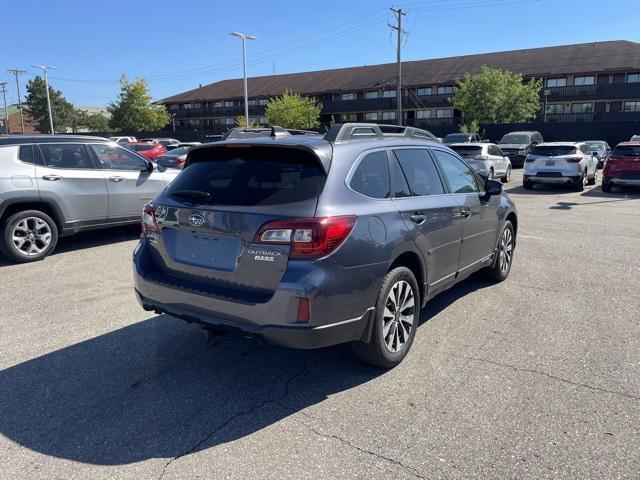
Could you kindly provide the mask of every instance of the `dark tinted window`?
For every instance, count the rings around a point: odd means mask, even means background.
[[[477,181],[475,175],[471,169],[458,158],[451,154],[440,150],[434,150],[434,153],[441,167],[452,193],[470,193],[479,192]]]
[[[572,154],[577,153],[576,147],[572,146],[564,146],[544,145],[540,146],[540,145],[534,148],[531,155],[546,156],[557,156],[568,155]]]
[[[587,143],[587,145],[590,151],[605,152],[605,147],[604,143],[598,142],[590,142],[592,143]]]
[[[147,162],[141,158],[126,149],[106,144],[93,144],[90,147],[96,155],[102,168],[110,170],[143,171],[147,171]]]
[[[468,134],[448,134],[444,139],[445,142],[452,143],[462,143],[469,142],[472,138],[472,136]]]
[[[473,156],[482,154],[482,146],[474,145],[452,145],[450,148],[458,153],[462,156]]]
[[[22,145],[19,147],[18,158],[20,161],[28,163],[36,163],[35,160],[33,146],[31,145]]]
[[[155,145],[151,144],[147,145],[132,145],[133,149],[136,151],[147,151],[151,150],[155,148]]]
[[[389,172],[386,152],[381,151],[369,154],[361,160],[351,179],[350,186],[355,191],[372,198],[387,198],[390,196],[389,189]]]
[[[315,156],[302,150],[285,148],[263,147],[239,148],[213,147],[194,151],[190,163],[182,174],[171,183],[167,190],[168,194],[181,190],[194,190],[209,193],[212,197],[212,205],[222,205],[254,206],[283,204],[304,201],[317,198],[324,184],[325,174],[319,162]]]
[[[80,144],[39,144],[45,166],[54,168],[75,169],[89,169],[95,167],[84,145]]]
[[[526,144],[530,143],[531,139],[528,135],[518,134],[508,134],[503,136],[499,143],[502,144]]]
[[[392,158],[392,192],[394,197],[398,198],[409,197],[411,196],[411,192],[405,176],[398,162],[397,158]]]
[[[435,166],[427,150],[423,149],[399,149],[394,151],[413,195],[417,196],[443,194],[444,189]]]
[[[615,147],[612,153],[613,156],[627,156],[640,157],[640,146],[628,145],[620,145]]]

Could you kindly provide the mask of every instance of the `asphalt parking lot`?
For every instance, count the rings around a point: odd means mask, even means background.
[[[344,346],[314,351],[296,351],[261,345],[245,338],[206,339],[196,327],[170,317],[142,311],[133,297],[130,258],[137,239],[137,228],[90,233],[62,240],[57,252],[42,262],[24,266],[0,262],[0,476],[5,479],[348,478],[600,478],[639,478],[640,453],[640,191],[603,194],[599,185],[578,193],[558,188],[522,189],[520,169],[506,188],[516,202],[520,216],[519,238],[511,277],[499,286],[474,277],[432,300],[422,314],[422,322],[409,357],[393,371],[383,371],[358,363]]]

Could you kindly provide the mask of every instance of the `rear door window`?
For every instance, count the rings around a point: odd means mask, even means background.
[[[621,156],[640,157],[640,146],[628,145],[620,145],[615,147],[612,153],[613,156]]]
[[[439,175],[431,157],[426,149],[396,149],[394,154],[409,185],[412,195],[417,196],[444,194],[444,189]]]
[[[255,146],[249,147],[228,147],[223,146],[195,150],[191,154],[189,164],[181,174],[173,180],[167,189],[167,194],[188,190],[209,193],[212,205],[257,206],[279,205],[305,201],[317,198],[324,184],[326,175],[318,159],[312,153],[299,149]],[[183,198],[176,194],[175,198]]]
[[[386,151],[378,151],[366,155],[360,162],[353,174],[350,181],[350,185],[353,190],[368,197],[380,199],[390,197],[390,180],[388,164],[388,159]]]
[[[147,171],[147,162],[138,156],[123,148],[107,144],[92,144],[90,147],[95,154],[102,168],[108,170],[137,171]]]
[[[434,150],[434,154],[441,168],[449,186],[451,193],[476,193],[480,191],[475,174],[467,165],[454,155],[440,150]]]
[[[96,167],[88,152],[83,144],[74,144],[67,143],[63,144],[40,144],[39,147],[42,157],[45,166],[52,168],[71,169],[92,169]]]
[[[35,159],[34,150],[32,145],[20,145],[18,153],[18,159],[23,162],[28,163],[36,163]]]

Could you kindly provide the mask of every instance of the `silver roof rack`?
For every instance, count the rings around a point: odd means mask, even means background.
[[[437,141],[437,138],[429,131],[413,127],[405,126],[368,123],[346,123],[344,124],[335,124],[326,134],[324,139],[328,141],[339,141],[359,139],[393,137],[419,138]]]

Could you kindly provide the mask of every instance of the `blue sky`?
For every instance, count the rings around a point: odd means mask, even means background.
[[[412,60],[553,45],[620,39],[640,41],[638,0],[425,0],[418,1],[338,0],[305,1],[281,0],[240,1],[188,0],[88,1],[0,0],[4,43],[0,50],[0,81],[9,81],[9,102],[17,99],[14,78],[5,72],[7,68],[20,68],[29,72],[22,79],[22,92],[27,79],[38,72],[31,65],[44,63],[58,68],[50,73],[51,84],[75,104],[101,106],[116,98],[119,75],[148,78],[153,97],[157,99],[219,80],[242,76],[240,40],[227,34],[232,31],[242,31],[256,35],[259,39],[248,43],[249,71],[250,76],[301,71],[391,62],[395,61],[395,44],[386,23],[394,19],[388,7],[393,6],[406,8],[405,27],[409,33],[403,48],[403,60]]]

